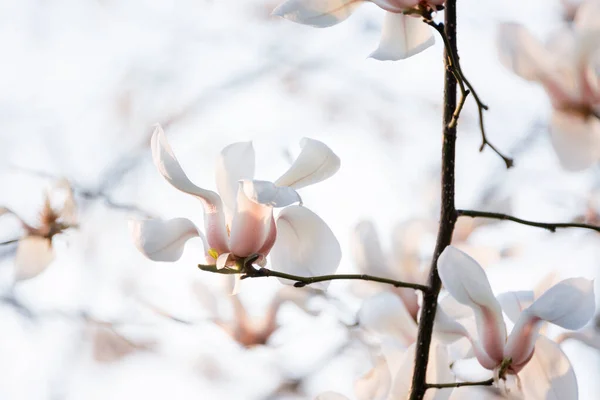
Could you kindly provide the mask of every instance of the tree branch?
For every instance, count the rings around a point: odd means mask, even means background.
[[[215,265],[207,265],[199,264],[198,268],[204,271],[223,274],[241,274],[243,279],[249,278],[272,277],[276,277],[295,281],[294,287],[303,287],[314,283],[337,280],[359,280],[375,282],[391,285],[397,287],[409,288],[425,292],[429,290],[427,286],[415,283],[411,283],[405,282],[363,274],[344,274],[326,275],[310,277],[306,277],[289,274],[271,270],[266,268],[258,269],[246,261],[246,267],[242,269],[225,268],[218,270]]]
[[[441,170],[441,206],[440,223],[428,281],[429,290],[423,293],[423,299],[421,309],[421,317],[419,323],[415,354],[415,361],[410,400],[422,400],[428,387],[426,383],[426,376],[435,317],[438,301],[438,295],[442,285],[437,269],[437,261],[441,253],[451,242],[457,216],[455,208],[455,169],[456,135],[457,124],[452,122],[457,106],[457,87],[459,68],[452,68],[457,64],[453,56],[457,53],[456,30],[456,0],[447,0],[445,14],[445,24],[440,27],[445,46],[444,60],[446,69],[445,73],[444,96],[443,129],[442,161]]]
[[[432,384],[426,383],[426,388],[428,389],[433,388],[437,388],[441,389],[446,388],[455,388],[467,386],[492,386],[494,382],[493,378],[484,381],[472,382],[464,382],[446,383]]]
[[[500,213],[469,210],[456,210],[457,214],[460,218],[462,216],[474,218],[478,217],[483,218],[512,221],[524,225],[541,228],[554,232],[558,229],[569,228],[580,228],[592,230],[600,233],[600,226],[580,223],[547,223],[531,221]]]
[[[483,117],[483,111],[488,110],[488,106],[483,102],[472,85],[464,74],[460,65],[459,60],[458,53],[455,48],[457,46],[452,46],[444,28],[444,24],[435,22],[429,18],[425,18],[424,21],[438,32],[443,41],[448,60],[447,59],[448,66],[452,71],[461,88],[461,100],[455,110],[454,117],[450,122],[451,127],[455,127],[459,115],[468,94],[472,93],[474,99],[477,105],[478,109],[479,124],[482,138],[482,143],[479,150],[482,152],[486,145],[491,148],[496,154],[502,158],[507,168],[511,168],[514,164],[513,159],[506,156],[495,147],[487,138]],[[470,90],[465,90],[465,84],[468,89]]]

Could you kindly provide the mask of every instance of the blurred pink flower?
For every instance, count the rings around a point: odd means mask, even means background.
[[[405,13],[414,10],[420,6],[433,9],[444,4],[445,0],[431,0],[427,1],[419,0],[287,0],[273,11],[273,15],[282,17],[295,22],[316,27],[327,27],[335,25],[345,20],[363,3],[370,2],[375,4],[386,11],[379,46],[370,56],[375,59],[382,60],[399,60],[407,58],[419,53],[434,44],[434,38],[432,32],[428,26],[420,20],[420,16],[416,15],[412,16]]]
[[[529,33],[525,27],[514,23],[506,23],[501,26],[499,32],[499,46],[501,61],[510,69],[524,79],[541,83],[549,96],[553,109],[550,131],[552,143],[563,166],[570,170],[578,170],[586,168],[600,161],[600,1],[588,0],[579,6],[573,28],[566,28],[556,34],[550,42],[545,46]]]

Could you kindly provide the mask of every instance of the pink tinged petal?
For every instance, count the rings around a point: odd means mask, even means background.
[[[387,363],[384,356],[380,356],[375,360],[375,365],[368,373],[356,380],[354,388],[356,396],[358,400],[383,400],[387,399],[391,384],[391,374]]]
[[[320,394],[314,399],[317,400],[349,400],[347,397],[341,394],[334,392],[329,391]]]
[[[386,11],[393,13],[400,13],[416,6],[419,4],[419,0],[370,0],[370,1]]]
[[[479,339],[483,348],[490,358],[500,362],[503,358],[503,349],[506,338],[506,330],[500,305],[494,296],[484,271],[478,263],[466,254],[452,246],[448,246],[440,256],[437,264],[440,277],[448,292],[459,302],[472,308],[475,314]]]
[[[363,1],[361,0],[288,0],[273,10],[272,15],[282,17],[294,22],[319,28],[333,26],[347,19]]]
[[[216,165],[216,178],[217,190],[226,208],[231,216],[235,208],[240,179],[241,180],[249,180],[253,179],[255,170],[255,153],[252,142],[241,142],[234,143],[224,148],[221,152]]]
[[[572,171],[578,171],[592,166],[600,161],[600,120],[592,116],[585,116],[576,112],[560,111],[555,111],[552,118],[550,130],[552,144],[562,166],[566,169]]]
[[[294,203],[301,203],[301,199],[298,193],[293,188],[285,186],[278,186],[271,182],[258,180],[247,180],[243,182],[242,189],[248,198],[257,203],[278,208],[288,206]]]
[[[591,0],[593,1],[583,1],[579,7],[574,21],[577,30],[582,33],[586,33],[588,32],[597,34],[600,29],[600,2]]]
[[[531,305],[534,300],[534,291],[518,291],[516,292],[506,292],[498,295],[497,299],[501,306],[504,312],[513,323],[516,323],[522,311]]]
[[[574,399],[578,399],[578,389],[576,376],[570,363],[567,357],[561,349],[559,345],[544,336],[540,336],[536,344],[534,354],[530,361],[519,374],[522,384],[523,395],[525,399],[538,399],[553,400]]]
[[[362,305],[358,313],[358,321],[361,326],[368,330],[380,335],[392,336],[397,338],[402,341],[405,345],[409,345],[415,342],[417,335],[417,325],[399,297],[392,293],[388,292],[382,292],[365,300]]]
[[[277,228],[276,224],[275,219],[271,217],[270,227],[267,236],[263,245],[258,251],[257,253],[263,256],[257,260],[257,264],[261,266],[266,266],[266,255],[269,254],[276,240],[277,234]]]
[[[405,59],[417,54],[432,46],[435,42],[433,33],[428,25],[424,23],[421,19],[402,14],[387,12],[384,19],[379,47],[374,52],[370,54],[372,58],[383,61],[388,60],[395,61]]]
[[[323,181],[334,175],[340,169],[340,159],[328,146],[321,142],[310,138],[303,138],[300,142],[301,151],[297,158],[287,171],[281,177],[275,181],[275,185],[280,186],[286,186],[297,189]]]
[[[282,210],[277,220],[277,237],[271,252],[271,264],[275,270],[296,275],[307,276],[325,275],[334,273],[338,266],[341,259],[341,248],[332,231],[320,217],[305,207],[297,206],[290,206]],[[327,289],[328,281],[311,285],[323,289]],[[293,283],[288,280],[281,280],[287,284]]]
[[[136,247],[146,257],[154,261],[172,262],[178,260],[183,253],[185,244],[189,239],[200,236],[204,243],[204,247],[205,253],[208,249],[204,237],[194,224],[189,220],[184,218],[178,218],[169,220],[156,220],[130,221],[129,226],[130,232]]]
[[[209,246],[220,253],[229,251],[227,234],[222,202],[218,194],[212,191],[203,189],[198,187],[192,183],[182,169],[171,148],[161,127],[157,126],[151,140],[151,144],[154,164],[162,176],[174,187],[179,190],[192,195],[202,201],[204,208],[204,217],[205,229]]]
[[[51,240],[49,239],[37,236],[27,236],[19,240],[15,260],[15,280],[20,281],[30,279],[35,277],[42,273],[50,264],[54,259],[55,255],[52,246]]]
[[[529,307],[522,312],[508,338],[504,352],[506,357],[512,357],[513,363],[518,367],[522,367],[531,356],[534,346],[539,334],[539,329],[542,321],[547,321],[567,329],[578,329],[585,325],[593,316],[595,312],[595,306],[593,282],[583,278],[572,278],[562,281],[548,290]]]
[[[232,222],[230,238],[230,247],[232,254],[238,257],[246,257],[253,254],[257,254],[262,249],[269,237],[273,215],[272,207],[259,204],[249,199],[242,188],[243,183],[239,182],[240,188],[237,193],[237,201],[235,213]]]

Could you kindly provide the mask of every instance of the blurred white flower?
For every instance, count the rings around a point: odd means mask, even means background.
[[[578,7],[573,28],[563,29],[545,46],[529,33],[525,27],[514,23],[502,24],[499,31],[499,48],[501,61],[518,75],[527,80],[542,83],[552,103],[553,111],[550,130],[552,143],[563,166],[570,170],[582,170],[600,161],[600,2],[596,0],[588,0]]]
[[[38,223],[34,226],[27,223],[10,209],[2,207],[0,214],[12,215],[20,221],[25,232],[19,240],[15,260],[15,279],[19,281],[34,278],[46,270],[55,257],[52,241],[55,236],[70,228],[77,227],[77,211],[71,187],[67,180],[61,180],[45,192],[43,205],[38,217]]]
[[[593,282],[583,278],[566,279],[553,286],[534,301],[533,291],[527,296],[517,293],[510,296],[504,295],[501,299],[505,306],[505,311],[515,319],[515,324],[508,337],[500,302],[494,296],[484,271],[478,263],[460,250],[450,246],[444,250],[438,261],[438,270],[442,281],[449,294],[460,303],[473,310],[477,332],[477,338],[464,326],[439,309],[436,318],[435,330],[439,337],[449,342],[453,342],[464,337],[468,339],[472,346],[473,353],[482,367],[495,373],[497,378],[504,378],[508,375],[516,375],[528,365],[538,344],[544,347],[545,354],[535,351],[541,358],[536,359],[535,366],[546,370],[556,365],[539,365],[545,357],[555,360],[560,359],[566,369],[565,376],[574,378],[556,381],[547,377],[539,377],[532,381],[531,385],[540,385],[542,378],[548,387],[560,386],[557,390],[572,394],[564,398],[576,398],[577,386],[570,365],[556,344],[545,338],[540,342],[539,330],[544,320],[567,329],[578,329],[587,323],[594,313],[595,309]],[[528,392],[526,387],[531,379],[523,382],[523,391]],[[520,299],[516,304],[514,299]]]
[[[143,255],[155,261],[176,261],[181,257],[185,243],[191,238],[199,236],[203,240],[207,262],[221,268],[232,265],[253,254],[260,255],[259,264],[265,265],[266,257],[271,251],[273,263],[286,272],[314,273],[335,270],[342,255],[337,240],[325,222],[305,207],[288,205],[302,200],[295,190],[329,178],[339,169],[340,160],[326,145],[318,141],[306,138],[301,141],[302,151],[291,167],[275,183],[253,180],[255,164],[254,150],[251,142],[235,143],[223,149],[218,160],[216,176],[218,193],[198,187],[189,180],[176,158],[161,127],[157,127],[152,137],[152,150],[154,163],[161,174],[172,186],[199,199],[204,205],[204,220],[206,237],[189,219],[178,218],[165,221],[159,220],[132,221],[130,225],[134,242]],[[287,207],[280,212],[276,222],[273,216],[273,207]]]
[[[316,27],[327,27],[335,25],[345,20],[362,4],[370,1],[386,11],[379,47],[369,56],[379,60],[401,60],[417,54],[434,44],[434,39],[432,31],[421,19],[420,15],[407,15],[412,11],[416,11],[420,7],[427,7],[433,10],[444,4],[445,0],[432,0],[426,1],[412,0],[287,0],[273,11],[273,15],[282,17],[295,22]]]

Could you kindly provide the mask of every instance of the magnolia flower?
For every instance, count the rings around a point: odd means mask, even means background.
[[[270,253],[274,264],[282,271],[311,273],[336,270],[341,257],[339,243],[325,222],[306,207],[289,205],[302,200],[295,190],[329,178],[340,168],[339,158],[322,142],[306,138],[301,141],[302,151],[291,167],[275,182],[253,180],[255,160],[252,142],[236,143],[225,147],[218,158],[216,176],[218,193],[198,187],[189,180],[176,158],[161,127],[157,127],[152,137],[151,144],[154,164],[163,177],[174,187],[199,199],[204,207],[204,234],[188,219],[133,221],[130,226],[135,244],[144,255],[154,261],[176,261],[181,257],[185,243],[191,238],[200,237],[203,241],[207,262],[221,268],[234,265],[248,256],[258,254],[260,264],[264,265],[266,256]],[[284,207],[276,221],[273,217],[273,207]]]
[[[71,185],[65,180],[61,180],[45,192],[44,201],[38,216],[38,224],[30,225],[9,208],[0,209],[0,215],[12,215],[20,221],[25,232],[23,236],[17,240],[18,244],[15,260],[15,279],[19,281],[33,278],[44,272],[54,259],[55,255],[52,243],[55,236],[70,228],[77,227],[77,212]]]
[[[273,15],[279,16],[295,22],[316,27],[329,27],[344,21],[363,3],[370,2],[375,4],[386,11],[379,47],[369,56],[379,60],[398,60],[407,58],[419,53],[434,44],[434,38],[431,30],[420,19],[420,15],[411,16],[406,14],[421,7],[426,7],[433,10],[444,4],[446,0],[308,0],[287,0],[273,11]]]
[[[436,315],[436,332],[446,340],[455,341],[464,337],[470,341],[475,356],[481,366],[488,370],[493,370],[498,378],[505,378],[507,374],[517,375],[528,364],[538,346],[539,330],[544,320],[567,329],[578,329],[587,323],[595,312],[593,281],[581,278],[566,279],[553,286],[530,304],[514,313],[515,306],[511,315],[517,317],[512,332],[508,336],[500,303],[494,296],[484,271],[477,262],[456,248],[448,246],[438,260],[438,270],[442,281],[449,294],[460,303],[471,308],[474,314],[477,333],[477,339],[461,324],[439,309]],[[544,342],[542,346],[546,348],[553,346]],[[546,354],[539,356],[551,358],[555,356]]]
[[[521,25],[512,23],[503,24],[500,28],[500,56],[503,63],[521,77],[527,80],[541,83],[550,98],[553,109],[550,131],[553,146],[563,166],[571,170],[578,170],[586,168],[600,161],[600,66],[599,62],[600,44],[600,1],[590,0],[581,5],[578,9],[573,29],[566,29],[559,33],[547,46],[543,45]]]

